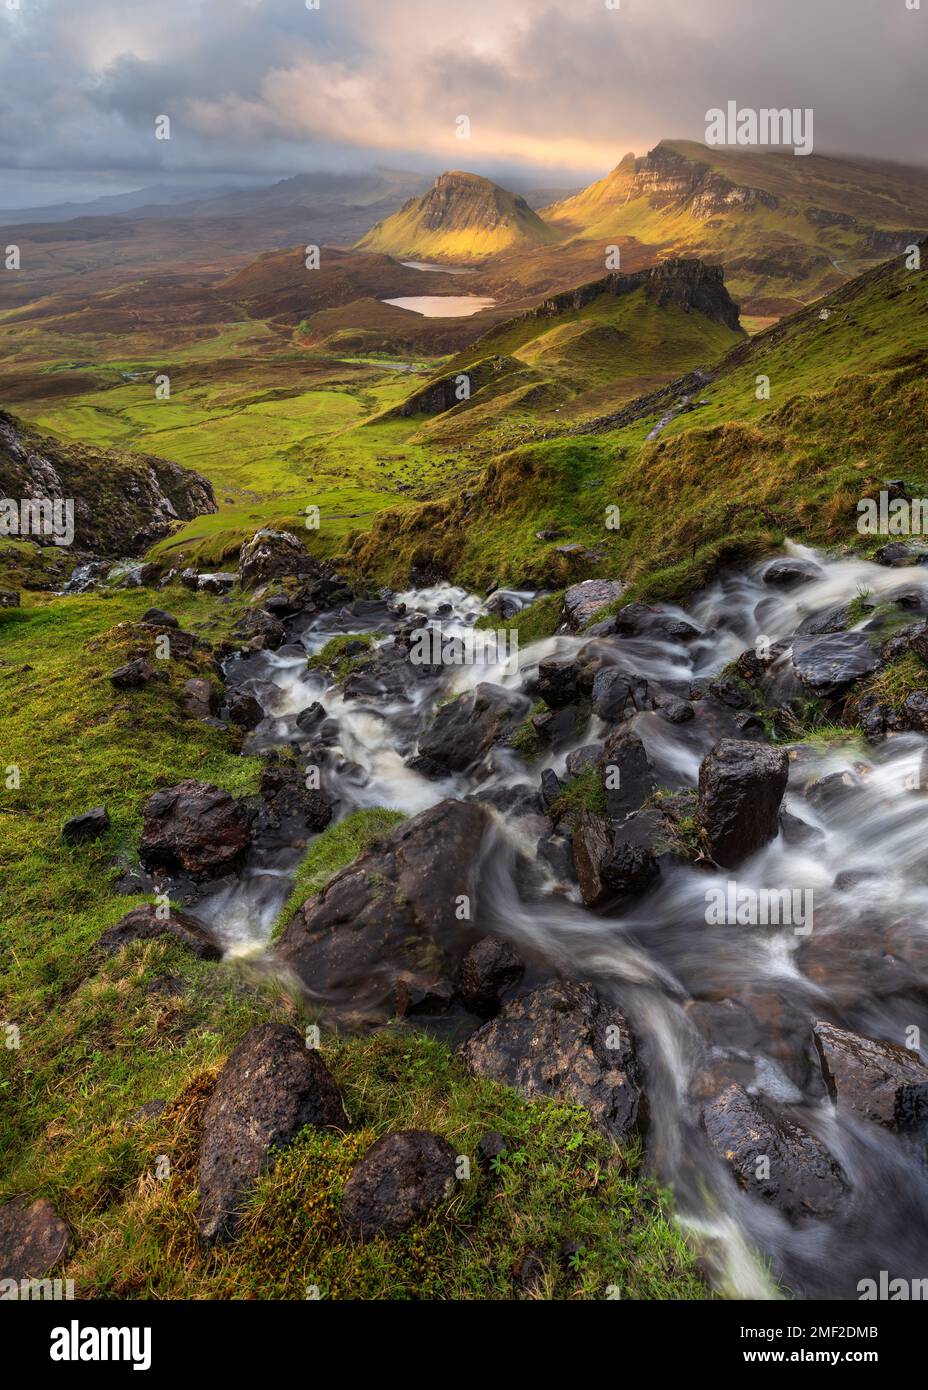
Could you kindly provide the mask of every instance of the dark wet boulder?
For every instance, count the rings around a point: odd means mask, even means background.
[[[619,904],[629,899],[639,896],[650,888],[658,876],[658,866],[650,847],[626,838],[622,828],[616,829],[608,818],[584,809],[579,814],[573,830],[572,841],[573,858],[583,901],[591,907]]]
[[[603,745],[598,743],[584,745],[571,751],[567,756],[565,762],[565,769],[569,778],[575,778],[580,776],[584,773],[599,766],[603,751]]]
[[[904,715],[907,728],[914,731],[924,732],[928,731],[928,690],[920,689],[909,693],[904,702]]]
[[[881,603],[895,605],[906,612],[924,615],[928,607],[928,595],[923,588],[919,587],[914,588],[905,585],[881,595]],[[928,561],[928,554],[924,558]]]
[[[16,1280],[41,1279],[52,1271],[67,1255],[70,1244],[70,1233],[51,1203],[45,1199],[30,1200],[28,1196],[20,1195],[0,1205],[0,1280]]]
[[[695,714],[694,706],[690,701],[674,697],[670,697],[659,701],[658,710],[661,717],[671,724],[680,724],[688,722],[694,718]]]
[[[709,854],[719,864],[731,869],[778,834],[778,815],[788,779],[788,757],[786,750],[744,740],[722,739],[704,758],[699,770],[697,821]]]
[[[813,1035],[828,1093],[839,1111],[850,1111],[897,1132],[921,1131],[928,1125],[928,1069],[916,1052],[899,1045],[862,1036],[823,1021],[813,1024]]]
[[[105,806],[99,806],[70,818],[64,824],[61,831],[62,839],[69,843],[87,842],[97,839],[110,828],[110,818]]]
[[[578,671],[577,662],[551,658],[540,662],[534,692],[551,708],[558,708],[573,703],[577,698],[577,687]]]
[[[709,684],[708,691],[711,696],[729,708],[736,710],[743,710],[752,704],[752,694],[743,681],[732,675],[723,675]]]
[[[220,788],[191,779],[154,793],[143,806],[143,826],[139,852],[142,863],[147,869],[189,873],[195,876],[211,876],[228,870],[234,866],[249,843],[251,835],[251,818],[245,806]]]
[[[502,995],[523,976],[525,964],[508,943],[500,937],[488,934],[469,948],[462,961],[458,979],[458,987],[463,1002],[468,1011],[481,1017],[489,1018],[498,1011]]]
[[[649,693],[647,680],[613,666],[603,668],[595,674],[592,685],[591,702],[593,713],[609,723],[616,723],[624,719],[633,717],[638,712],[653,708],[654,702]]]
[[[179,629],[180,625],[178,619],[165,610],[157,607],[151,607],[142,614],[141,622],[153,626]]]
[[[540,782],[540,795],[543,806],[546,810],[562,793],[565,787],[552,768],[548,768],[542,771]]]
[[[204,678],[193,677],[184,682],[182,695],[184,708],[191,717],[202,719],[213,717],[216,713],[218,706],[218,698],[211,682]]]
[[[824,777],[810,781],[804,788],[805,799],[819,812],[829,812],[847,801],[862,785],[860,778],[849,770],[845,770],[828,774]]]
[[[0,588],[0,608],[16,608],[20,607],[20,595],[18,591],[6,588]]]
[[[849,1189],[842,1169],[817,1138],[785,1116],[778,1115],[734,1083],[704,1108],[703,1121],[712,1146],[729,1167],[740,1188],[775,1207],[791,1221],[807,1218],[827,1219],[841,1211]]]
[[[625,637],[649,636],[659,640],[685,642],[699,636],[699,629],[693,624],[670,613],[637,602],[628,604],[619,609],[614,618],[614,630],[616,634]]]
[[[167,680],[166,672],[160,671],[144,658],[136,658],[114,670],[110,675],[110,682],[116,689],[124,691],[141,689],[154,679]]]
[[[342,1200],[342,1220],[348,1231],[359,1240],[368,1241],[380,1236],[397,1236],[425,1218],[453,1195],[457,1179],[457,1154],[445,1139],[428,1131],[409,1130],[385,1135],[374,1144],[356,1164],[345,1187]]]
[[[394,992],[394,1012],[397,1019],[421,1016],[428,1017],[447,1013],[455,1001],[456,989],[452,979],[424,968],[419,971],[405,971],[398,974]]]
[[[611,854],[602,868],[602,877],[618,903],[623,903],[644,893],[652,887],[659,874],[659,866],[651,846],[626,837],[624,826],[615,832]]]
[[[304,843],[307,834],[319,833],[330,824],[334,811],[334,799],[322,788],[311,788],[306,785],[306,777],[299,765],[288,759],[272,754],[262,768],[259,784],[260,803],[255,812],[253,830],[255,838],[267,843],[288,844],[298,847]]]
[[[346,1129],[349,1122],[338,1086],[317,1051],[307,1047],[305,1038],[290,1026],[270,1022],[252,1028],[233,1051],[222,1070],[205,1111],[199,1156],[199,1227],[202,1240],[208,1244],[232,1237],[240,1220],[241,1202],[258,1177],[274,1165],[276,1151],[288,1144],[304,1127]]]
[[[104,931],[99,940],[99,946],[108,953],[114,953],[131,942],[173,937],[195,956],[207,960],[219,960],[222,954],[219,943],[209,928],[195,918],[173,907],[164,915],[162,909],[147,903],[132,910],[118,922]]]
[[[470,1073],[503,1082],[530,1099],[548,1098],[585,1107],[600,1130],[624,1144],[642,1130],[647,1112],[632,1036],[623,1014],[603,1001],[590,984],[565,981],[542,985],[506,1003],[500,1014],[473,1034],[459,1050]]]
[[[798,635],[825,635],[840,632],[846,630],[850,622],[850,607],[846,604],[837,604],[819,612],[808,615],[800,624],[797,630]]]
[[[262,608],[248,608],[234,627],[233,634],[236,638],[246,641],[252,649],[276,651],[286,641],[286,630],[281,620]]]
[[[609,901],[611,895],[602,877],[602,867],[608,860],[612,850],[613,837],[612,826],[608,818],[583,808],[577,816],[573,829],[571,847],[577,879],[584,902],[589,906],[599,906]]]
[[[867,695],[858,700],[854,708],[854,713],[866,740],[872,744],[880,742],[885,736],[895,712],[890,704],[879,701],[874,695]]]
[[[430,727],[419,737],[418,756],[411,764],[427,777],[444,778],[453,772],[463,772],[485,758],[493,746],[502,742],[514,731],[528,706],[526,697],[490,683],[481,683],[470,693],[462,695],[439,709]]]
[[[291,594],[280,590],[264,598],[263,608],[277,619],[283,620],[295,616],[304,609],[304,598],[299,594]]]
[[[774,560],[765,567],[762,574],[763,582],[771,586],[789,589],[822,577],[825,571],[813,562],[798,558],[784,558]]]
[[[823,831],[788,810],[781,810],[780,817],[780,829],[785,842],[790,846],[799,847],[810,847],[824,841],[825,836]]]
[[[249,589],[283,578],[307,578],[318,573],[319,565],[293,533],[265,528],[260,530],[249,540],[243,543],[239,557],[239,577],[243,589]]]
[[[327,717],[327,712],[320,702],[314,701],[296,716],[296,727],[304,734],[315,734],[321,724]]]
[[[542,800],[536,788],[526,782],[512,785],[489,787],[474,794],[473,799],[496,808],[508,818],[518,819],[530,816],[541,817],[544,811]]]
[[[578,737],[582,735],[589,722],[590,712],[589,706],[584,700],[561,708],[530,715],[529,722],[539,744],[556,750],[560,750],[574,743]]]
[[[564,598],[564,613],[566,624],[571,631],[577,632],[583,629],[595,615],[599,614],[619,597],[624,587],[621,582],[596,579],[591,579],[571,586],[566,590]]]
[[[236,690],[228,694],[220,709],[221,717],[227,722],[247,731],[252,731],[261,723],[264,717],[263,708],[255,696],[244,691]]]
[[[601,760],[608,815],[612,820],[620,821],[633,811],[638,810],[655,789],[656,783],[652,766],[640,737],[631,730],[616,730],[607,740],[604,746]]]
[[[505,620],[511,617],[519,610],[520,602],[514,595],[506,591],[498,590],[489,596],[486,602],[486,609],[487,613]]]
[[[559,883],[576,883],[576,877],[571,842],[565,835],[550,833],[539,838],[536,847],[536,856],[539,862],[548,869]]]
[[[925,556],[925,551],[907,543],[899,540],[889,542],[878,549],[873,556],[876,562],[884,566],[895,568],[912,566],[920,562]]]
[[[928,663],[928,622],[921,621],[906,628],[889,641],[898,641],[902,649],[898,655],[902,655],[904,651],[912,651],[923,661]],[[895,654],[888,650],[889,644],[885,644],[881,651],[881,655],[885,661],[894,659]]]
[[[196,586],[199,591],[219,595],[227,594],[231,591],[235,584],[238,576],[232,572],[209,572],[197,574]]]
[[[879,663],[879,653],[863,632],[838,632],[819,636],[796,636],[792,644],[792,664],[803,686],[816,697],[826,697],[836,694],[874,671]]]
[[[276,949],[277,959],[293,971],[317,1000],[362,1017],[383,1020],[393,1013],[397,979],[434,990],[440,981],[455,980],[461,957],[479,933],[479,905],[475,897],[476,869],[491,814],[478,802],[446,800],[397,827],[386,840],[368,850],[304,903],[284,929]]]

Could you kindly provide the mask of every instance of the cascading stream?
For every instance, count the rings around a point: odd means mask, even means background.
[[[913,1027],[928,1037],[928,864],[928,795],[918,789],[925,736],[908,732],[871,746],[846,738],[792,749],[786,806],[821,833],[815,843],[788,843],[782,834],[732,873],[678,861],[665,866],[655,888],[624,912],[592,912],[537,852],[538,827],[498,811],[479,867],[480,926],[548,958],[553,968],[590,981],[627,1014],[640,1044],[650,1105],[649,1151],[660,1178],[673,1188],[680,1217],[701,1243],[718,1288],[741,1297],[775,1296],[776,1284],[801,1296],[857,1298],[857,1282],[885,1271],[914,1280],[928,1274],[928,1178],[915,1150],[887,1131],[834,1110],[824,1093],[809,1041],[812,1022],[826,1016],[861,1034],[903,1043]],[[295,717],[317,700],[337,727],[327,774],[342,816],[359,807],[390,806],[414,815],[448,797],[537,782],[543,767],[563,775],[568,747],[528,765],[511,749],[498,749],[490,772],[429,781],[406,765],[439,700],[487,681],[522,690],[547,656],[570,657],[591,640],[589,635],[552,637],[520,651],[518,673],[485,666],[447,668],[435,676],[409,671],[405,687],[349,698],[305,660],[335,634],[365,631],[391,646],[397,605],[448,634],[466,632],[487,609],[477,597],[445,585],[332,612],[295,626],[291,645],[251,657],[234,679],[258,697],[267,716],[254,737],[256,747],[307,745]],[[724,576],[682,609],[662,609],[701,629],[690,643],[646,636],[597,638],[620,668],[673,691],[704,685],[745,649],[790,638],[802,623],[869,592],[874,603],[904,592],[907,606],[928,613],[928,568],[888,569],[856,559],[831,559],[794,545],[789,555],[821,567],[821,575],[786,592],[763,583],[761,567]],[[847,1216],[790,1223],[772,1207],[741,1191],[701,1128],[699,1098],[729,1076],[752,1094],[794,1111],[842,1165],[855,1197]],[[259,951],[290,886],[293,863],[284,862],[244,879],[232,903],[228,888],[198,908],[236,950]],[[735,878],[740,887],[812,890],[815,926],[807,937],[788,927],[706,925],[706,894]],[[709,722],[669,723],[657,710],[643,710],[630,723],[645,745],[660,788],[694,788],[700,763],[717,738]],[[810,778],[853,772],[853,788],[833,804],[813,806],[801,794]],[[601,741],[609,728],[594,716],[574,747]],[[770,1261],[766,1273],[752,1251]]]

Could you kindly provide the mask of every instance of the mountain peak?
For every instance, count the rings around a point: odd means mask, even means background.
[[[538,245],[559,240],[559,233],[544,223],[523,198],[482,176],[468,171],[452,170],[440,174],[431,189],[419,197],[412,198],[392,216],[378,223],[357,243],[358,249],[383,252],[401,257],[469,262],[482,259],[520,245]]]

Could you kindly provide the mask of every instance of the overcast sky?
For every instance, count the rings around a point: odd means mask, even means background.
[[[17,206],[183,179],[252,174],[284,176],[305,169],[381,164],[427,170],[461,166],[499,177],[516,170],[540,183],[579,181],[605,173],[628,149],[640,154],[663,137],[703,138],[706,111],[734,99],[743,106],[813,107],[816,152],[844,152],[928,164],[925,137],[928,0],[912,11],[904,0],[620,0],[620,9],[607,8],[608,0],[322,0],[314,11],[302,0],[0,0],[0,206]],[[155,117],[171,116],[171,140],[155,140]],[[469,116],[471,139],[456,139],[455,119]]]

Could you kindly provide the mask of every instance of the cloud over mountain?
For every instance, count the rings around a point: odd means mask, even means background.
[[[20,10],[0,10],[0,114],[4,164],[13,169],[237,170],[270,172],[383,159],[494,172],[527,164],[601,172],[629,147],[641,153],[664,135],[701,139],[706,109],[733,99],[745,105],[815,107],[816,149],[922,161],[921,85],[928,42],[928,9],[909,11],[902,0],[778,0],[776,5],[726,0],[622,0],[620,9],[568,0],[468,0],[321,0],[317,11],[296,0],[161,0],[156,8],[143,0],[20,0]],[[172,116],[172,140],[155,141],[153,120],[162,113]],[[455,122],[462,114],[470,118],[470,140],[458,140]]]

